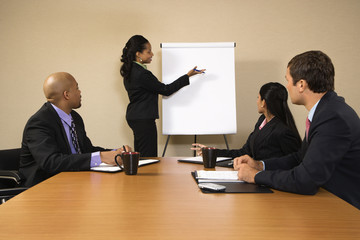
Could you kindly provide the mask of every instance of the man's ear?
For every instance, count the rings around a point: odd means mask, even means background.
[[[68,91],[64,91],[63,94],[64,98],[67,100],[69,100],[69,96]]]
[[[307,83],[304,79],[300,79],[297,83],[298,84],[296,84],[298,88],[300,93],[302,93],[308,88],[308,84]]]

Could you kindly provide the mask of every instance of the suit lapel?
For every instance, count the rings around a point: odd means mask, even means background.
[[[260,130],[258,128],[255,130],[253,138],[251,142],[251,147],[253,156],[255,157],[254,154],[256,152],[264,146],[264,144],[267,144],[267,140],[269,135],[272,134],[273,130],[273,129],[277,124],[279,120],[279,119],[275,117],[269,122]]]
[[[52,106],[51,103],[47,102],[46,104],[45,102],[45,107],[47,108],[51,115],[51,116],[54,120],[58,128],[61,132],[61,135],[62,139],[67,147],[68,153],[70,154],[72,153],[71,150],[67,137],[64,127],[60,118],[56,111]]]
[[[321,124],[321,119],[318,119],[318,116],[322,114],[320,113],[326,110],[324,110],[324,106],[326,106],[330,99],[331,99],[338,96],[337,95],[336,92],[332,91],[329,91],[321,98],[317,106],[311,123],[310,126],[308,134],[308,142],[310,143],[312,137],[313,131],[317,126],[317,125]]]
[[[254,145],[252,146],[253,152],[257,152],[257,149],[259,149],[263,148],[264,144],[268,144],[268,137],[271,133],[272,134],[274,127],[276,127],[280,120],[278,118],[274,117],[271,121],[266,124],[261,130],[258,130],[258,134],[257,135],[255,140],[254,138]]]

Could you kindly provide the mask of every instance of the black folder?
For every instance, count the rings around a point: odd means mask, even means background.
[[[221,160],[216,162],[216,166],[231,168],[233,168],[233,160],[232,158],[228,158],[228,159]],[[178,162],[190,163],[201,164],[202,166],[203,162],[201,161],[192,160],[184,159],[179,159]]]
[[[226,186],[226,187],[225,191],[219,192],[217,192],[200,188],[199,189],[204,193],[273,193],[273,191],[268,187],[261,185],[254,184],[250,183],[240,182],[213,182],[220,185]],[[191,174],[196,182],[197,184],[198,182],[197,178],[196,180],[195,172],[191,172]]]

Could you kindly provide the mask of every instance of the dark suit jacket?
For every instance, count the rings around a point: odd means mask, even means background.
[[[183,87],[189,84],[189,78],[187,74],[184,75],[170,84],[164,84],[159,81],[150,71],[145,69],[137,63],[133,63],[130,78],[124,81],[124,85],[127,91],[130,102],[127,108],[126,119],[130,120],[147,119],[155,119],[159,118],[158,109],[158,94],[169,96]]]
[[[314,114],[313,120],[310,126],[308,142],[304,139],[301,150],[298,152],[282,158],[276,158],[265,160],[266,171],[258,173],[255,178],[255,183],[267,185],[280,190],[303,194],[315,194],[319,187],[323,187],[334,194],[360,209],[360,189],[359,185],[360,179],[360,121],[358,116],[354,110],[346,104],[343,98],[338,96],[332,91],[325,94],[320,101]]]
[[[32,186],[62,171],[73,171],[90,170],[91,152],[104,151],[105,149],[98,147],[94,147],[86,134],[83,121],[80,115],[74,111],[71,112],[76,127],[80,148],[83,154],[72,154],[66,135],[65,131],[60,118],[54,108],[47,101],[28,121],[25,127],[23,134],[22,146],[20,160],[20,167],[19,171],[23,174],[26,179],[25,186]]]
[[[241,149],[227,150],[228,149],[219,150],[218,155],[226,157],[238,157],[247,154],[253,158],[258,160],[265,159],[273,157],[279,157],[287,155],[294,152],[298,151],[301,145],[294,132],[290,129],[276,117],[275,117],[269,122],[259,131],[259,127],[265,118],[265,116],[261,115],[258,120],[255,126],[254,130],[249,136],[246,142]]]

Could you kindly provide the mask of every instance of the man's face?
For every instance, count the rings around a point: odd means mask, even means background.
[[[78,84],[74,78],[72,85],[69,90],[68,93],[70,98],[71,106],[72,109],[76,109],[81,107],[81,92],[79,88]]]
[[[286,75],[285,77],[287,81],[287,83],[286,87],[290,96],[291,102],[294,104],[301,104],[300,101],[300,97],[298,89],[298,86],[297,86],[299,82],[294,86],[293,81],[293,79],[290,73],[290,70],[288,66],[286,73]]]

